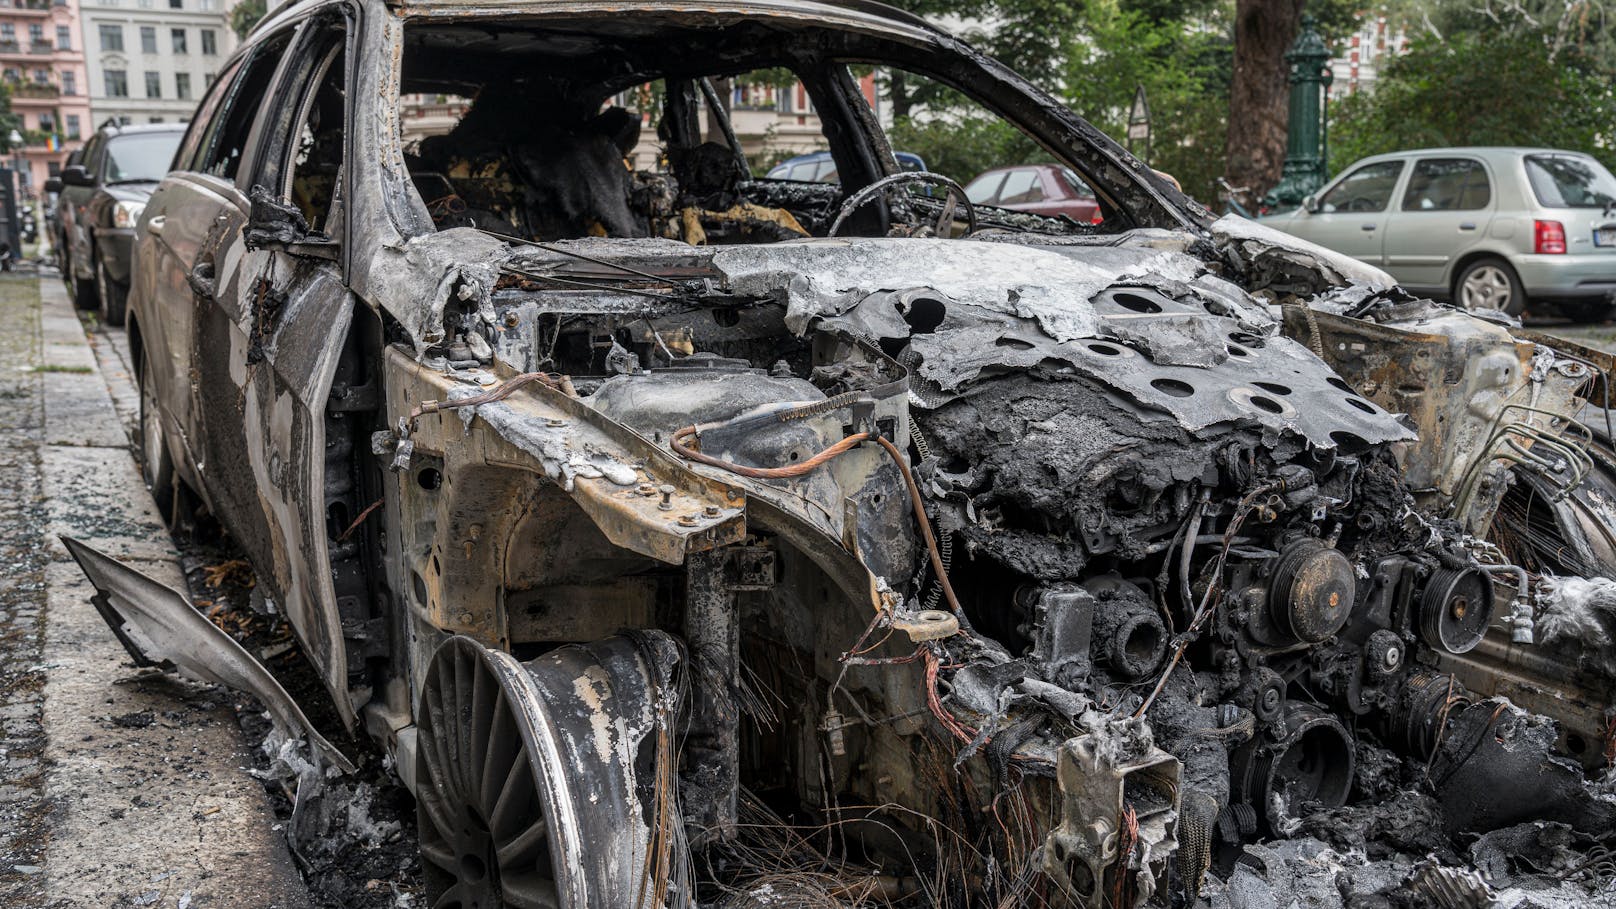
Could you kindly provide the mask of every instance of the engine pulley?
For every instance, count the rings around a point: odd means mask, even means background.
[[[1479,568],[1441,569],[1433,573],[1420,597],[1419,624],[1421,636],[1431,647],[1451,654],[1460,654],[1470,651],[1480,643],[1493,618],[1495,607],[1493,580],[1487,572]]]
[[[1268,601],[1271,616],[1276,626],[1299,642],[1316,643],[1329,639],[1342,628],[1350,616],[1356,596],[1356,581],[1352,565],[1345,555],[1316,538],[1304,537],[1291,543],[1284,548],[1274,568]]]

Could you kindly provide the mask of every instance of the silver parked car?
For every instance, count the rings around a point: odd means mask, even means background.
[[[1270,225],[1385,269],[1410,291],[1452,298],[1459,306],[1518,314],[1530,303],[1553,303],[1574,319],[1598,319],[1609,315],[1616,300],[1616,178],[1597,160],[1583,153],[1552,149],[1471,147],[1415,150],[1370,157],[1353,164],[1300,208],[1263,220]]]

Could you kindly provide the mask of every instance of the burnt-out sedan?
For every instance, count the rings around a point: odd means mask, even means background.
[[[210,512],[248,553],[265,596],[291,620],[343,723],[371,737],[416,796],[428,906],[492,907],[1145,905],[1257,885],[1292,886],[1279,851],[1320,819],[1367,836],[1377,811],[1428,838],[1480,834],[1552,815],[1571,841],[1610,829],[1612,812],[1583,775],[1601,761],[1610,674],[1576,627],[1600,626],[1596,583],[1572,589],[1549,575],[1610,573],[1599,435],[1576,419],[1610,363],[1400,293],[1382,273],[1240,220],[1216,220],[1109,139],[1003,67],[917,20],[873,4],[785,0],[516,2],[316,0],[271,15],[219,75],[141,219],[130,318],[147,478],[168,515]],[[874,68],[947,85],[1027,134],[1096,193],[1098,223],[977,207],[947,177],[901,171],[855,73]],[[351,767],[259,665],[172,592],[75,542],[108,621],[137,657],[252,690],[330,766]],[[710,81],[800,83],[841,177],[837,186],[755,178]],[[416,97],[468,99],[463,118],[405,142],[406,108]],[[1450,888],[1463,871],[1450,845],[1425,884]],[[1400,888],[1411,860],[1355,887]],[[1434,851],[1407,835],[1378,855]],[[1417,796],[1417,825],[1385,805]],[[1424,769],[1419,793],[1386,784]]]

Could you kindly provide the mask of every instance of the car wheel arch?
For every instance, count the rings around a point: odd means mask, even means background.
[[[126,328],[131,361],[130,366],[135,375],[139,376],[144,355],[142,334],[137,316],[132,306],[128,311],[127,324]]]
[[[1443,283],[1454,300],[1458,298],[1458,281],[1468,267],[1477,261],[1484,259],[1497,259],[1509,266],[1512,271],[1516,271],[1505,251],[1488,248],[1472,248],[1453,261]]]

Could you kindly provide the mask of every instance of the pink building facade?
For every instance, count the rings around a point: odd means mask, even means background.
[[[22,198],[37,198],[46,179],[58,173],[71,148],[78,147],[95,126],[91,123],[83,41],[77,0],[0,0],[0,75],[9,91],[12,112],[20,118],[23,147],[6,153],[3,165],[20,170],[19,188]]]

